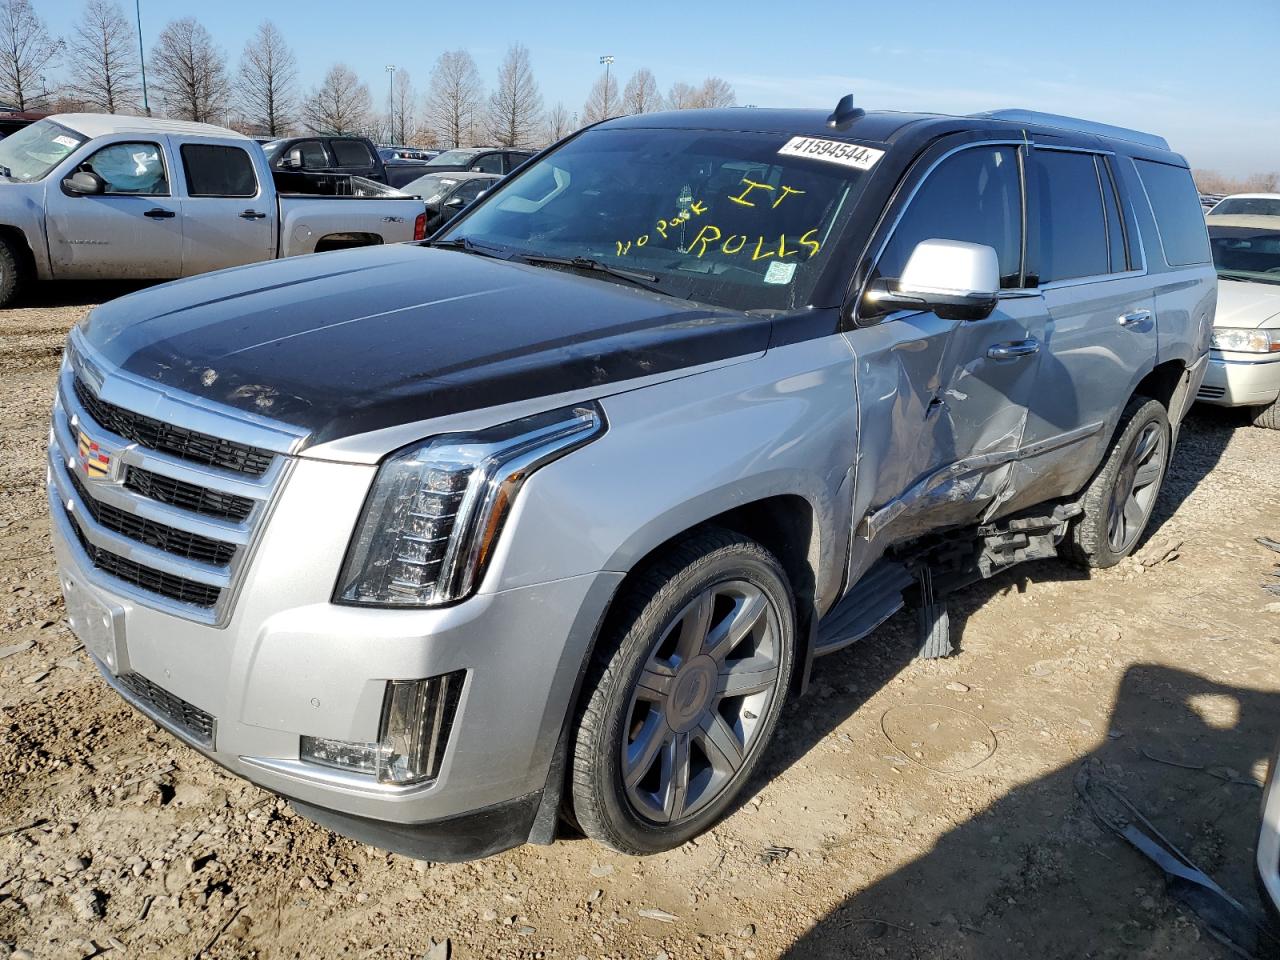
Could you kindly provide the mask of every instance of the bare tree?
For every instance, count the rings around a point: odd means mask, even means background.
[[[1202,193],[1217,195],[1226,195],[1236,193],[1256,192],[1267,193],[1275,192],[1280,184],[1280,173],[1256,173],[1241,178],[1226,176],[1216,171],[1195,168],[1192,172],[1197,189]]]
[[[330,68],[320,86],[314,89],[302,106],[303,123],[311,132],[344,135],[364,132],[368,126],[372,109],[370,90],[344,63],[337,63]]]
[[[475,115],[480,108],[483,93],[482,82],[473,59],[464,49],[445,52],[437,60],[432,73],[426,104],[427,119],[442,143],[451,147],[457,147],[469,136]]]
[[[532,71],[528,49],[518,42],[509,48],[499,70],[497,85],[489,99],[488,110],[488,128],[490,136],[497,145],[512,147],[530,145],[536,134],[543,114],[543,100]]]
[[[415,127],[415,111],[416,93],[408,70],[400,69],[395,72],[391,101],[391,112],[388,118],[388,135],[390,142],[398,144],[408,144],[414,135]]]
[[[292,124],[297,103],[296,90],[297,65],[295,57],[278,28],[269,20],[264,20],[258,27],[255,36],[246,43],[239,66],[236,84],[240,107],[248,124],[263,134],[275,137],[283,135]]]
[[[629,79],[624,89],[622,97],[624,111],[629,114],[642,114],[662,109],[663,104],[662,97],[658,89],[656,79],[648,68],[639,68]]]
[[[43,73],[65,46],[64,42],[50,36],[44,23],[37,15],[28,0],[0,0],[0,97],[17,107],[19,111],[25,111],[33,107],[49,93]]]
[[[186,17],[166,23],[152,51],[152,72],[166,110],[173,117],[200,122],[225,120],[230,91],[225,55],[215,44],[209,32],[194,17]]]
[[[697,91],[696,98],[697,106],[707,108],[735,106],[737,101],[735,90],[725,80],[716,76],[708,76]]]
[[[550,143],[557,142],[572,131],[569,113],[562,102],[557,102],[546,115],[544,138]]]
[[[603,74],[594,82],[584,107],[582,116],[584,125],[594,123],[616,115],[621,102],[618,95],[616,78],[610,74]]]
[[[137,110],[140,87],[138,53],[130,25],[118,3],[107,0],[87,0],[81,19],[76,25],[68,51],[72,93],[86,106],[94,111],[112,113]]]
[[[678,110],[695,108],[699,106],[698,97],[698,90],[688,84],[681,82],[675,82],[670,89],[667,98],[667,104],[670,108]]]

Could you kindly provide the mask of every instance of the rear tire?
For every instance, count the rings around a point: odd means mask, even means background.
[[[574,816],[585,835],[624,854],[644,855],[673,849],[715,824],[750,778],[774,734],[792,676],[795,653],[795,613],[791,589],[778,560],[758,543],[727,530],[711,529],[680,542],[638,577],[620,595],[586,678],[572,753],[571,792]]]
[[[1251,412],[1253,425],[1262,428],[1280,430],[1280,398],[1266,405],[1252,408]]]
[[[10,239],[0,238],[0,308],[8,307],[13,303],[26,285],[29,271],[27,267],[25,253]]]
[[[1136,395],[1124,409],[1109,453],[1080,500],[1083,513],[1060,548],[1061,556],[1092,569],[1111,567],[1130,554],[1139,541],[1150,519],[1168,466],[1171,443],[1170,425],[1165,407],[1159,401]]]

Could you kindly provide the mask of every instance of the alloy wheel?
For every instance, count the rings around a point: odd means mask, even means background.
[[[1167,432],[1160,422],[1150,422],[1140,432],[1123,467],[1118,474],[1108,517],[1107,531],[1108,545],[1115,554],[1122,554],[1131,548],[1144,529],[1154,507],[1165,469],[1167,457]]]
[[[742,580],[717,583],[701,592],[677,615],[653,647],[632,692],[620,755],[626,795],[636,814],[655,823],[670,824],[694,815],[721,795],[756,747],[761,720],[778,694],[781,680],[778,612],[763,590]]]

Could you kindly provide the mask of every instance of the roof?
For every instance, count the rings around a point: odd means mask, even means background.
[[[1081,119],[1027,110],[996,110],[962,117],[938,113],[914,113],[872,110],[837,128],[829,125],[830,110],[818,109],[735,107],[728,108],[681,110],[617,118],[606,122],[607,126],[617,128],[669,128],[737,130],[832,139],[850,139],[889,142],[909,129],[922,134],[931,128],[935,135],[980,126],[990,129],[1007,128],[1012,131],[1058,135],[1062,134],[1124,142],[1163,154],[1171,151],[1165,139],[1156,135]]]
[[[1269,193],[1262,192],[1258,193],[1236,193],[1223,196],[1222,199],[1269,199],[1280,200],[1280,193]]]
[[[226,128],[204,123],[113,114],[83,113],[55,114],[48,118],[90,138],[121,133],[194,135],[249,140],[250,138]]]

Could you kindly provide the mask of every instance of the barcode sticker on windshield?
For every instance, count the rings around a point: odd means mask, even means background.
[[[791,139],[778,151],[779,155],[793,156],[821,160],[863,170],[870,170],[883,155],[884,151],[849,142],[797,136]]]

